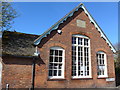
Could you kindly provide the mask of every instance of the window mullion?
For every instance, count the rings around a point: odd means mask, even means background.
[[[100,64],[100,54],[98,54],[98,67]]]
[[[88,56],[89,60],[88,58],[89,63],[88,67],[89,65],[89,76],[91,77],[92,72],[90,71],[92,71],[91,64],[91,53],[90,49],[91,51],[90,44],[90,38],[88,41],[88,47],[89,45],[88,50]]]
[[[59,49],[58,52],[58,57],[57,55],[58,59],[57,68],[57,76],[60,76],[58,75],[59,71],[59,68],[58,70],[59,64]]]
[[[64,51],[62,51],[62,66],[60,70],[61,70],[61,75],[64,76],[64,66],[65,62],[64,59]]]
[[[105,72],[104,72],[107,77],[107,64],[106,57],[107,59],[106,54],[104,54],[104,62],[105,68]]]
[[[85,60],[84,49],[84,38],[83,40],[83,76],[85,76]]]
[[[84,73],[85,71],[85,76],[87,76],[87,60],[88,62],[87,57],[87,48],[85,46],[86,49],[85,54],[86,52],[85,60],[86,58],[85,62],[86,66],[85,64],[85,70]]]
[[[78,36],[76,39],[77,42],[75,43],[77,44],[76,49],[76,75],[78,78]]]
[[[55,55],[55,51],[54,49],[53,56],[53,60],[52,64],[53,62],[52,72],[52,76],[54,76],[54,67]]]

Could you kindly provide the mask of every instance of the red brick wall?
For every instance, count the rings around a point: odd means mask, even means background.
[[[114,67],[114,63],[113,54],[110,48],[107,44],[105,40],[104,39],[100,37],[100,34],[96,29],[92,23],[90,23],[90,21],[86,14],[82,11],[82,13],[80,9],[78,13],[77,11],[71,18],[68,18],[68,20],[59,26],[59,29],[63,30],[61,35],[57,33],[55,32],[57,31],[52,31],[50,35],[47,36],[47,38],[43,38],[39,46],[40,50],[40,56],[43,61],[46,64],[43,64],[39,66],[37,64],[36,71],[36,76],[35,83],[35,87],[48,88],[72,88],[89,87],[102,87],[115,86],[115,82],[106,82],[106,79],[98,79],[97,76],[97,66],[96,53],[100,50],[104,51],[107,55],[107,61],[108,75],[109,79],[110,77],[115,78]],[[92,69],[92,79],[80,79],[76,80],[71,78],[71,67],[72,65],[71,60],[72,62],[71,53],[71,44],[72,34],[80,34],[88,36],[90,38],[91,50]],[[48,71],[49,55],[49,51],[51,46],[59,46],[64,48],[65,50],[65,79],[63,80],[49,80],[48,77]],[[85,20],[86,22],[86,28],[81,28],[76,26],[76,20],[78,19]]]
[[[76,12],[72,17],[67,19],[67,21],[60,25],[59,28],[60,29],[62,30],[62,34],[61,35],[56,33],[56,31],[52,31],[50,35],[47,36],[47,38],[42,39],[41,43],[39,44],[40,56],[41,60],[39,60],[36,62],[36,66],[35,85],[36,88],[69,88],[94,87],[102,87],[115,86],[115,82],[106,82],[106,79],[98,79],[97,76],[97,71],[96,52],[98,52],[100,50],[105,51],[107,55],[107,59],[108,77],[110,77],[114,78],[115,76],[114,67],[114,63],[113,54],[110,48],[107,44],[104,39],[100,37],[100,33],[98,32],[87,16],[83,11],[79,10],[79,12]],[[71,44],[72,34],[80,34],[88,36],[90,39],[91,48],[92,72],[92,78],[90,79],[72,79],[71,76],[72,65],[71,50]],[[3,57],[3,61],[2,84],[3,88],[5,87],[6,83],[10,84],[10,87],[13,88],[30,88],[31,86],[32,65],[32,61],[31,59],[7,57]],[[51,46],[59,46],[64,48],[65,52],[65,79],[61,80],[60,79],[56,80],[52,80],[48,79],[48,71],[49,55],[49,51]],[[81,28],[76,26],[76,21],[77,19],[81,19],[86,21],[86,28]]]
[[[2,88],[5,88],[7,83],[8,85],[9,83],[9,88],[31,88],[32,72],[32,59],[23,58],[7,57],[3,57],[3,64],[2,79]]]

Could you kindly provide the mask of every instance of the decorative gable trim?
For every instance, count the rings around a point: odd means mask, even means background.
[[[102,30],[96,22],[88,11],[83,4],[82,7],[84,11],[88,16],[90,20],[90,22],[94,24],[95,28],[100,32],[101,36],[101,38],[103,38],[110,47],[113,52],[115,53],[116,51],[112,44]]]
[[[112,44],[102,30],[93,18],[83,4],[82,3],[80,4],[69,13],[61,19],[50,28],[39,37],[34,41],[34,45],[38,45],[44,37],[48,37],[46,36],[51,33],[51,31],[58,29],[59,25],[65,21],[68,19],[66,18],[73,16],[74,12],[79,10],[79,8],[82,8],[86,14],[87,14],[89,18],[91,23],[93,23],[96,28],[100,33],[101,34],[101,38],[103,38],[110,47],[113,52],[115,53],[116,51]]]

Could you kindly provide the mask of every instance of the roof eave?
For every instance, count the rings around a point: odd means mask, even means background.
[[[47,34],[50,34],[51,31],[55,30],[59,27],[59,23],[60,24],[67,20],[67,18],[73,16],[74,12],[77,11],[78,11],[79,7],[80,9],[81,7],[88,16],[90,20],[90,22],[94,23],[94,25],[101,34],[101,38],[104,38],[107,43],[110,47],[114,54],[115,52],[116,54],[116,50],[110,41],[107,37],[99,26],[96,22],[88,11],[82,3],[80,4],[66,15],[56,23],[50,28],[39,37],[34,41],[34,45],[37,45],[41,42],[42,38],[47,37]]]
[[[42,39],[43,38],[48,36],[46,35],[52,33],[50,32],[57,29],[61,23],[62,23],[68,19],[66,18],[73,16],[74,12],[77,11],[78,11],[79,7],[80,9],[83,4],[81,2],[79,5],[67,14],[57,22],[51,27],[46,31],[39,37],[34,41],[34,45],[38,45]]]

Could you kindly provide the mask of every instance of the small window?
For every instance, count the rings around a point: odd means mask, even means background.
[[[64,78],[64,49],[60,47],[53,47],[51,48],[50,49],[49,63],[49,78],[51,79],[58,78],[59,79],[60,78]]]
[[[106,55],[104,52],[100,51],[98,52],[97,53],[97,71],[98,77],[107,77],[107,68]]]

